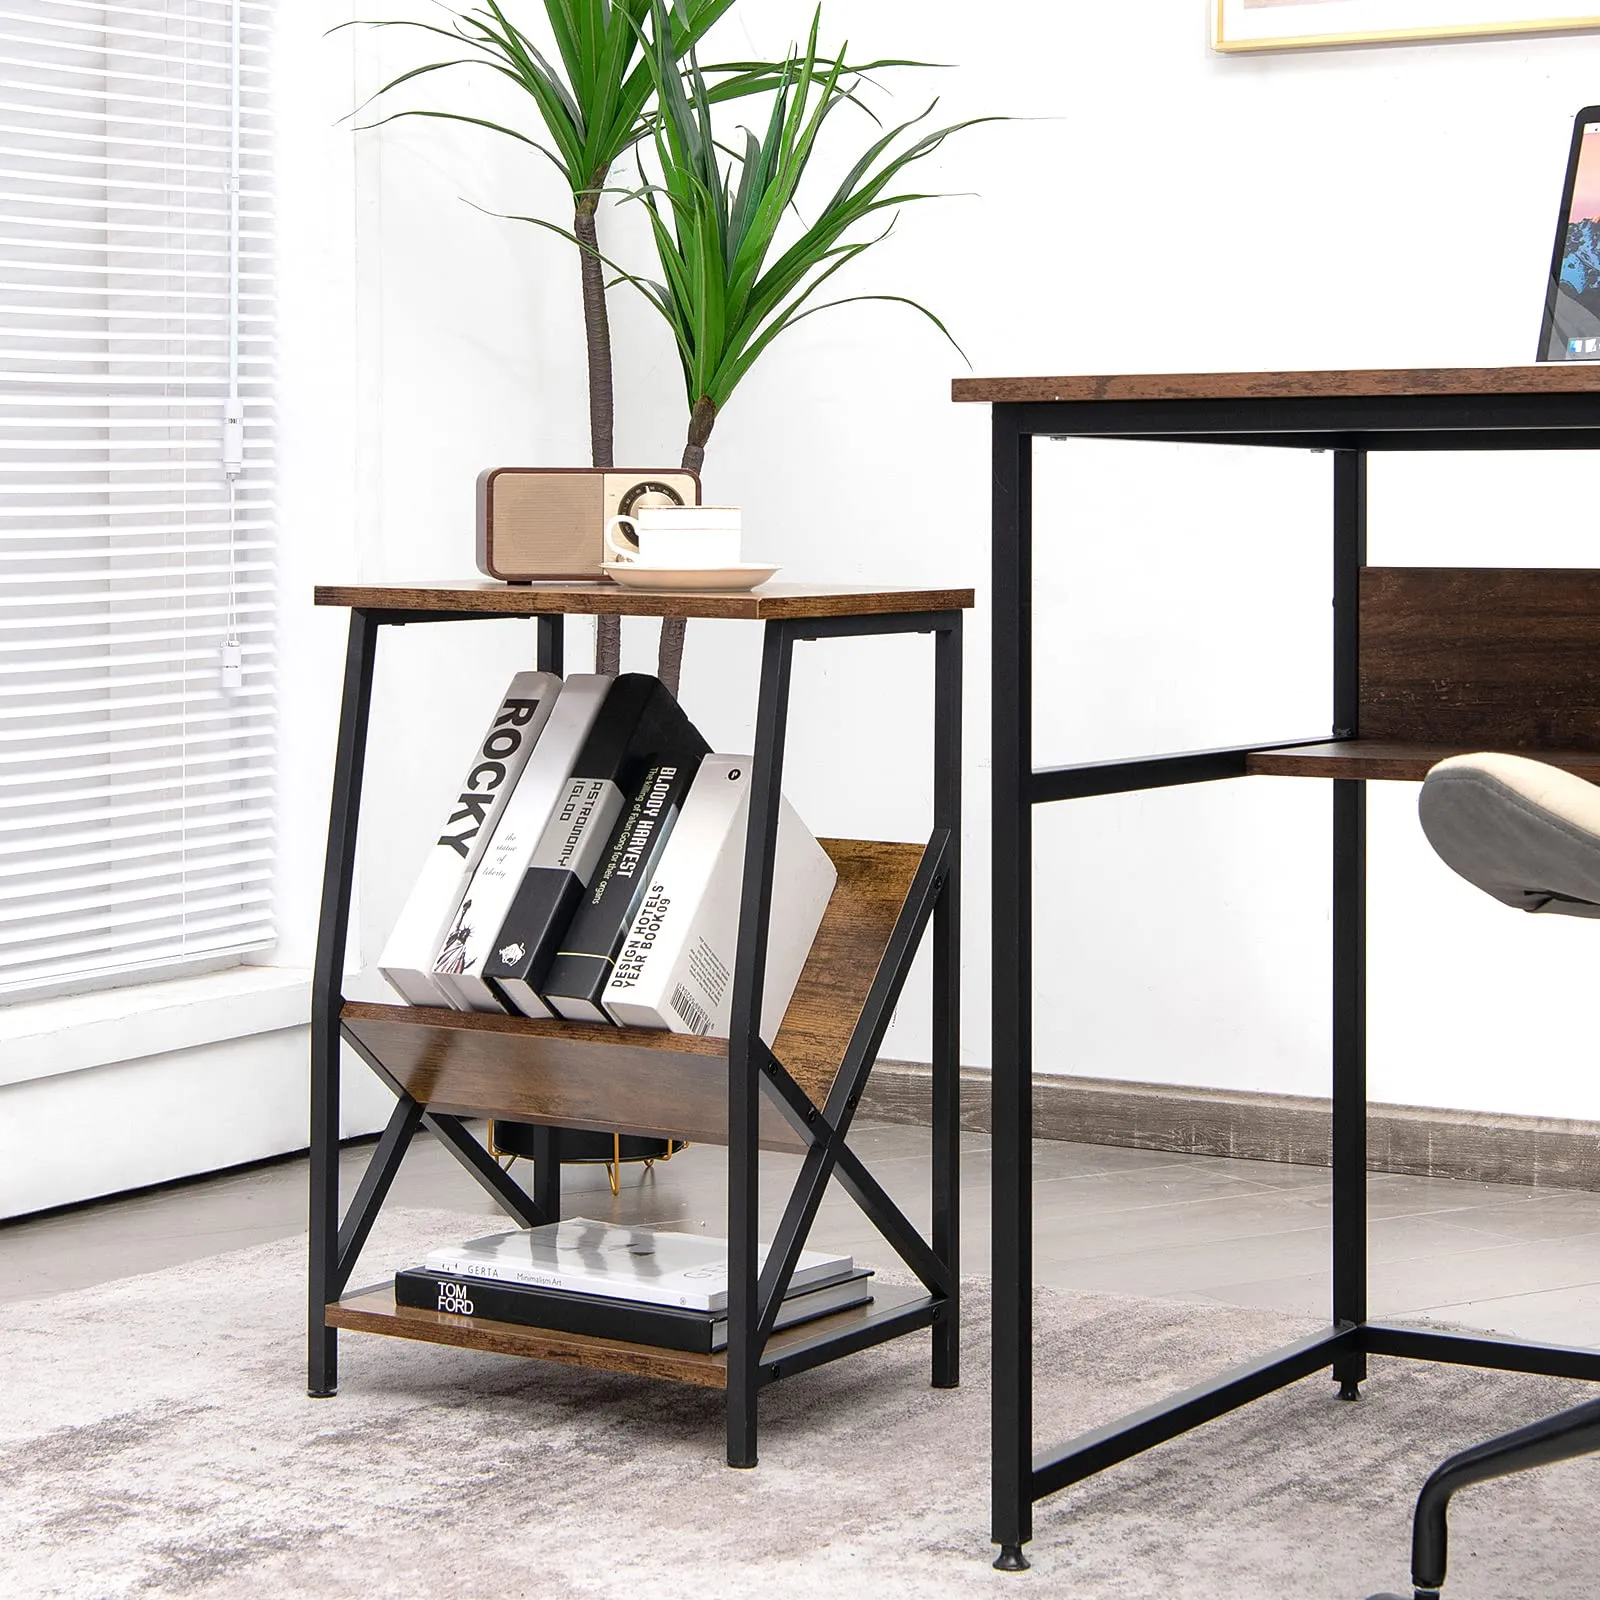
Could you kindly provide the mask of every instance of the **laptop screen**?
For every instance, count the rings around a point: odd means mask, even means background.
[[[1560,213],[1539,358],[1547,361],[1600,360],[1600,107],[1590,107],[1580,113],[1575,130]]]

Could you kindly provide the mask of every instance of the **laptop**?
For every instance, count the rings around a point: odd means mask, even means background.
[[[1585,107],[1576,117],[1559,214],[1537,360],[1545,361],[1600,361],[1600,105]]]

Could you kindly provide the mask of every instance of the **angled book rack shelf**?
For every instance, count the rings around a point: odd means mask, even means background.
[[[962,611],[972,605],[971,590],[878,590],[771,585],[754,594],[634,593],[608,584],[514,585],[480,583],[317,589],[316,603],[349,608],[351,618],[313,996],[309,1392],[324,1397],[337,1392],[337,1330],[344,1328],[725,1388],[730,1465],[756,1464],[757,1393],[763,1385],[916,1329],[933,1329],[932,1383],[945,1388],[957,1383],[959,891]],[[562,672],[564,616],[600,612],[760,621],[764,637],[730,1036],[724,1039],[603,1025],[346,1001],[341,991],[376,641],[380,627],[519,615],[536,621],[538,667]],[[396,1306],[390,1285],[346,1292],[352,1271],[413,1134],[430,1130],[517,1221],[532,1227],[560,1217],[559,1128],[670,1136],[728,1146],[730,1275],[727,1350],[708,1356]],[[934,642],[933,819],[926,844],[824,839],[839,880],[772,1049],[761,1041],[754,997],[762,992],[793,648],[802,641],[885,633],[932,633]],[[932,1232],[924,1239],[847,1144],[850,1122],[915,954],[931,932],[933,977]],[[919,1281],[915,1289],[879,1285],[870,1303],[785,1330],[773,1326],[826,1187],[836,1177]],[[338,1197],[338,1062],[346,1044],[395,1092],[396,1109],[343,1216]],[[543,1129],[530,1192],[508,1178],[463,1119],[505,1116]],[[759,1273],[757,1229],[761,1148],[802,1153],[800,1172]]]

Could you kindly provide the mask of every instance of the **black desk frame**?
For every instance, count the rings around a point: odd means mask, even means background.
[[[1600,449],[1600,399],[1591,392],[1002,402],[993,405],[992,831],[993,1064],[993,1537],[1001,1570],[1024,1570],[1035,1501],[1319,1370],[1330,1367],[1343,1399],[1357,1399],[1369,1353],[1600,1381],[1600,1351],[1418,1330],[1369,1321],[1367,1310],[1366,1147],[1366,779],[1335,778],[1332,829],[1332,1316],[1328,1329],[1034,1457],[1032,1450],[1031,1298],[1032,820],[1037,804],[1245,776],[1250,755],[1274,746],[1255,745],[1045,769],[1034,768],[1032,750],[1032,441],[1037,437],[1226,443],[1329,451],[1333,459],[1333,738],[1354,739],[1358,732],[1358,579],[1365,561],[1368,451]]]

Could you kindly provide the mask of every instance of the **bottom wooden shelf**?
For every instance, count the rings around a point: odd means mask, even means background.
[[[520,1356],[716,1388],[727,1387],[726,1353],[707,1355],[564,1333],[395,1305],[392,1284],[354,1291],[326,1308],[326,1322],[332,1327]],[[802,1354],[836,1339],[854,1349],[899,1332],[911,1330],[889,1324],[933,1322],[939,1306],[922,1288],[875,1284],[873,1302],[775,1333],[766,1344],[763,1367],[789,1356],[796,1368],[817,1364]]]

